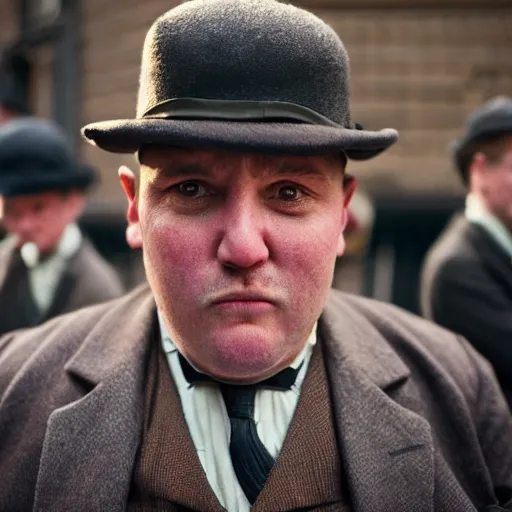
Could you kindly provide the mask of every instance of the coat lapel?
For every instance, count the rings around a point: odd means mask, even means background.
[[[476,250],[482,259],[483,263],[488,269],[490,273],[496,276],[497,282],[504,284],[511,293],[512,289],[512,260],[505,251],[491,236],[482,226],[468,223],[464,218],[466,228],[470,238]]]
[[[89,334],[74,357],[67,363],[66,368],[75,383],[89,390],[81,399],[55,410],[49,417],[42,451],[35,495],[34,510],[40,511],[67,510],[90,512],[108,510],[112,512],[125,510],[134,461],[139,443],[142,423],[144,374],[146,361],[153,329],[157,328],[154,300],[147,290],[143,290],[130,302],[122,301]]]
[[[367,320],[356,318],[357,313],[350,310],[347,301],[331,298],[319,326],[319,333],[324,344],[326,365],[331,387],[334,417],[337,428],[338,442],[347,477],[353,509],[358,512],[399,511],[432,511],[434,503],[434,448],[429,424],[425,419],[401,406],[389,397],[387,392],[407,385],[409,370]]]
[[[224,511],[209,483],[198,455],[182,410],[180,396],[170,371],[168,362],[159,340],[154,341],[146,385],[145,415],[143,431],[143,439],[134,471],[130,505],[143,508],[174,511],[184,509],[197,511],[220,512]]]

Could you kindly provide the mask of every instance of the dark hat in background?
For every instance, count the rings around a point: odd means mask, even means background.
[[[456,167],[465,183],[468,183],[468,160],[473,156],[469,154],[473,143],[491,140],[505,134],[512,134],[512,98],[504,96],[500,96],[490,100],[482,105],[471,114],[466,123],[466,130],[463,136],[452,143],[452,149]]]
[[[0,60],[0,105],[11,110],[20,115],[29,115],[28,102],[29,64],[26,58],[20,54],[7,52],[3,54]]]
[[[281,154],[319,154],[339,151],[354,159],[368,159],[388,148],[397,140],[398,134],[392,129],[369,131],[352,122],[349,107],[349,67],[348,56],[343,44],[333,29],[311,13],[293,6],[272,0],[194,0],[180,5],[157,19],[147,34],[143,51],[136,118],[101,122],[87,125],[82,132],[89,141],[108,151],[124,153],[136,152],[144,144],[217,148]]]
[[[28,117],[11,120],[0,127],[0,195],[9,196],[25,195],[53,190],[86,189],[95,181],[95,173],[91,168],[79,165],[75,160],[69,143],[63,131],[54,122]]]

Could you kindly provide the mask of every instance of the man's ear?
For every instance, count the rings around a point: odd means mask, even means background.
[[[343,200],[342,219],[342,223],[340,232],[338,238],[337,252],[337,256],[341,256],[344,254],[346,246],[346,240],[345,242],[344,232],[348,222],[349,216],[348,208],[351,200],[355,191],[357,187],[357,180],[353,177],[349,175],[345,175],[343,185],[343,189],[344,195]]]
[[[142,247],[142,237],[140,227],[136,188],[136,179],[134,173],[126,166],[121,166],[118,171],[120,182],[128,201],[127,216],[127,220],[128,224],[126,230],[126,239],[129,246],[133,249],[138,249]]]
[[[487,159],[483,153],[479,152],[474,155],[468,171],[470,191],[474,193],[476,192],[485,195],[488,193],[488,185],[485,179],[487,166]]]

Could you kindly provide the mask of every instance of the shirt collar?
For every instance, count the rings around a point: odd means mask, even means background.
[[[488,211],[477,196],[469,194],[466,199],[465,217],[471,223],[480,225],[502,248],[512,258],[512,235],[500,220],[489,212]]]
[[[298,380],[302,381],[312,353],[313,347],[316,343],[317,339],[317,322],[316,322],[308,338],[304,347],[294,360],[289,366],[296,370],[302,363],[305,363],[301,369],[297,378]],[[165,325],[161,314],[159,310],[157,310],[158,319],[161,336],[161,340],[163,348],[167,355],[178,350],[171,338]],[[201,372],[193,365],[189,362],[196,371]],[[300,386],[298,382],[295,384]]]

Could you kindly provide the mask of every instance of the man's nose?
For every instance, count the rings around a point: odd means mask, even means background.
[[[260,265],[269,259],[269,249],[265,240],[265,234],[264,221],[261,214],[254,206],[241,204],[230,209],[222,219],[222,235],[217,252],[217,256],[222,265],[233,268],[248,269]]]

